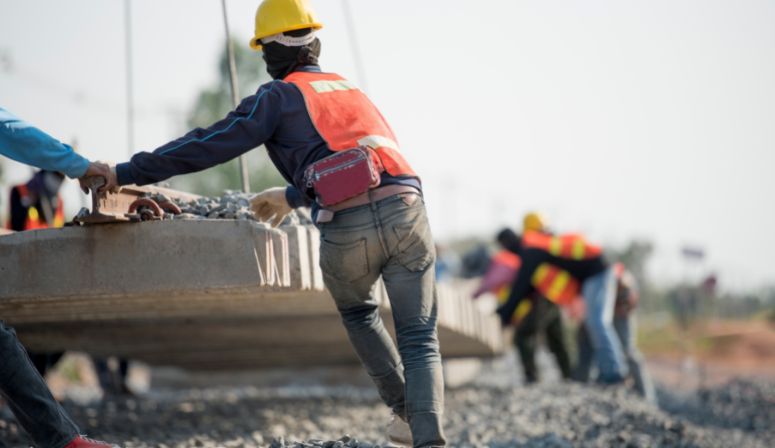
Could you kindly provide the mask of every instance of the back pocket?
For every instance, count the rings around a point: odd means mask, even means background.
[[[327,275],[343,282],[352,282],[362,278],[369,273],[369,269],[367,253],[366,239],[364,238],[351,243],[336,243],[321,239],[320,256],[320,266],[322,271]]]
[[[395,254],[400,264],[410,271],[415,272],[424,271],[435,258],[435,249],[429,225],[424,217],[420,216],[418,219],[412,222],[396,224],[392,227],[397,240],[397,253]]]

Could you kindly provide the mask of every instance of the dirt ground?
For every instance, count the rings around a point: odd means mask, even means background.
[[[688,385],[703,386],[714,385],[739,377],[763,379],[775,379],[775,324],[764,319],[747,321],[712,321],[696,323],[687,331],[683,331],[671,324],[665,327],[645,328],[641,331],[639,345],[647,357],[652,374],[660,383],[668,385]]]

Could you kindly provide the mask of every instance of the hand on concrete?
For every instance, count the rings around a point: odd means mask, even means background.
[[[111,192],[112,193],[116,193],[120,191],[120,187],[118,183],[115,164],[109,167],[109,172],[106,178],[106,183],[97,190],[101,193]]]
[[[286,187],[274,187],[263,191],[255,195],[251,200],[251,209],[257,218],[262,222],[269,221],[273,227],[277,227],[292,210],[286,199],[285,193]]]
[[[103,162],[95,161],[97,162],[90,162],[84,175],[78,179],[81,189],[85,194],[89,194],[89,188],[101,179],[105,186],[106,185],[111,174],[111,169],[109,165]],[[104,185],[100,190],[104,189]]]

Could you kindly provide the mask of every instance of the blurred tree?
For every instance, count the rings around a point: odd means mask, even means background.
[[[226,116],[233,108],[231,97],[230,82],[226,44],[218,59],[218,78],[215,84],[201,91],[187,118],[188,128],[206,127]],[[174,188],[205,195],[219,195],[226,189],[239,190],[240,186],[238,160],[231,161],[198,173],[175,178],[170,182]],[[254,93],[259,85],[270,80],[265,68],[265,64],[260,54],[235,41],[234,46],[238,80],[238,93],[241,98]],[[285,185],[285,181],[269,160],[265,150],[251,150],[247,155],[251,191],[260,191],[270,186]]]
[[[622,262],[638,281],[640,285],[645,285],[647,280],[646,271],[646,265],[653,251],[653,243],[646,241],[632,240],[624,248],[610,251],[613,259],[617,261]]]

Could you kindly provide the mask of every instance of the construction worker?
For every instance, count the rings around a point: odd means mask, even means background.
[[[563,379],[570,379],[571,373],[571,364],[564,336],[562,318],[559,307],[556,303],[546,298],[553,294],[547,290],[543,293],[537,289],[530,297],[531,310],[520,323],[515,334],[515,343],[518,348],[525,369],[528,382],[538,382],[538,372],[535,360],[535,354],[539,333],[544,333],[547,344],[554,356]],[[544,234],[552,234],[544,216],[537,212],[532,211],[525,214],[523,218],[523,235],[532,232],[538,232]],[[505,247],[514,247],[510,242],[516,235],[509,229],[504,229],[498,236],[498,241]]]
[[[14,186],[11,190],[10,197],[10,218],[7,226],[9,230],[20,231],[63,227],[65,222],[63,201],[59,191],[65,176],[60,172],[41,170],[32,177],[27,183]]]
[[[44,448],[92,448],[115,447],[115,445],[89,439],[81,435],[77,426],[53,397],[45,382],[31,362],[24,347],[18,340],[13,329],[0,320],[0,393],[7,402],[22,427],[32,438],[36,446]],[[0,107],[0,153],[23,163],[33,164],[41,168],[64,173],[69,177],[96,176],[106,177],[111,173],[108,165],[89,161],[78,155],[69,147],[19,119]]]
[[[514,343],[518,351],[527,384],[539,382],[539,372],[535,361],[535,357],[539,333],[543,333],[550,351],[555,358],[562,377],[569,380],[571,373],[571,364],[564,338],[562,320],[558,306],[544,296],[538,289],[534,289],[531,294],[519,303],[509,323],[515,326]],[[496,254],[490,267],[474,297],[477,297],[486,291],[494,292],[501,303],[505,303],[510,295],[510,288],[519,271],[521,261],[518,255],[512,251],[518,244],[519,236],[510,229],[502,229],[497,236],[497,240],[503,249]]]
[[[616,277],[616,300],[614,310],[613,325],[623,349],[634,385],[636,391],[650,403],[656,403],[656,395],[654,386],[646,367],[643,358],[636,345],[636,319],[634,311],[640,298],[636,279],[625,267],[622,263],[617,263],[613,266]],[[579,326],[577,335],[578,351],[578,362],[574,371],[574,379],[585,383],[589,380],[594,350],[586,327],[583,323]]]
[[[261,51],[273,81],[263,85],[223,119],[206,129],[197,129],[151,152],[136,153],[128,163],[117,164],[106,188],[129,184],[145,185],[177,175],[198,171],[227,161],[264,144],[273,163],[290,185],[265,190],[252,198],[252,208],[258,217],[278,225],[293,208],[312,205],[313,217],[321,233],[320,262],[326,286],[333,297],[357,354],[376,384],[383,402],[391,408],[395,417],[388,427],[388,437],[395,443],[425,447],[446,445],[442,429],[443,383],[436,324],[437,316],[434,273],[435,251],[418,177],[400,152],[396,136],[378,110],[355,84],[335,74],[321,71],[318,62],[321,45],[314,32],[322,27],[306,0],[265,0],[259,5],[255,19],[255,34],[249,46]],[[390,298],[398,345],[396,349],[380,317],[374,286],[381,275]],[[325,169],[353,156],[353,169]],[[365,186],[347,177],[355,169],[369,180]]]
[[[561,304],[566,300],[571,300],[578,294],[579,285],[586,307],[586,323],[596,353],[600,382],[612,384],[621,382],[627,374],[627,368],[619,341],[612,326],[612,317],[615,300],[615,275],[612,268],[605,259],[600,248],[587,242],[582,236],[574,234],[555,236],[533,231],[529,231],[509,242],[511,249],[521,257],[522,264],[512,287],[508,301],[496,310],[504,324],[508,324],[521,301],[534,290],[540,288],[547,293],[547,297]]]

